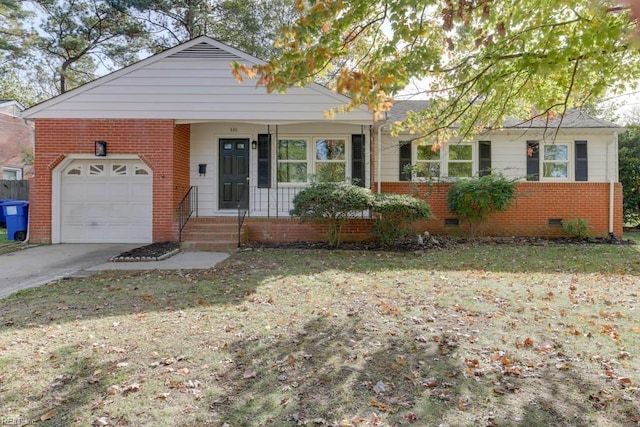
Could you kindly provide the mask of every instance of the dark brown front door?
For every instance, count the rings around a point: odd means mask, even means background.
[[[244,193],[248,190],[249,166],[249,147],[250,143],[249,139],[232,138],[219,140],[219,156],[220,160],[219,171],[219,209],[238,209],[240,203],[240,207],[244,209],[248,208],[249,195]]]

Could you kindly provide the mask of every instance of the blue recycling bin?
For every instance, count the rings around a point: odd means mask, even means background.
[[[14,199],[0,199],[0,226],[4,227],[5,225],[6,227],[6,221],[4,213],[4,209],[2,209],[2,203],[10,201],[14,201]]]
[[[17,240],[22,241],[26,240],[28,221],[28,209],[29,201],[13,200],[1,202],[1,204],[6,223],[7,233],[7,238],[10,240]]]

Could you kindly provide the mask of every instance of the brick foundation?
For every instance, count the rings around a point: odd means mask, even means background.
[[[327,240],[327,225],[321,222],[313,221],[301,222],[299,218],[247,218],[244,226],[250,230],[246,238],[251,241],[264,242],[296,242],[301,241],[318,242]],[[341,233],[341,241],[347,242],[352,241],[364,241],[372,239],[371,230],[374,220],[357,218],[350,220]]]
[[[577,218],[587,219],[592,237],[606,237],[609,232],[609,200],[610,188],[608,183],[518,183],[517,196],[508,212],[491,214],[488,222],[480,230],[481,234],[487,236],[522,236],[555,237],[563,236],[561,227],[548,225],[550,219],[567,220]],[[326,241],[326,225],[316,222],[301,223],[298,218],[248,218],[245,225],[249,230],[248,240],[263,242],[276,241],[285,242],[308,241]],[[445,226],[445,220],[458,218],[450,212],[447,206],[446,197],[450,184],[440,184],[430,189],[425,185],[414,186],[408,183],[382,183],[382,192],[393,192],[405,194],[415,191],[423,195],[430,191],[430,196],[425,199],[431,206],[435,219],[415,224],[418,232],[428,231],[436,235],[467,235],[469,225],[462,223],[457,227]],[[342,242],[372,240],[371,231],[374,219],[352,219],[342,232]],[[614,236],[621,237],[623,232],[622,209],[622,186],[618,182],[614,186]]]
[[[516,197],[509,211],[491,214],[488,221],[481,229],[482,234],[490,236],[529,236],[552,237],[562,236],[562,228],[549,226],[549,219],[569,220],[582,217],[588,221],[591,235],[595,237],[606,237],[609,232],[609,204],[610,184],[582,182],[565,183],[523,182],[518,184]],[[430,190],[427,186],[405,183],[382,183],[382,191],[386,193],[393,192],[404,194],[414,191],[418,194],[423,195],[430,191],[430,196],[425,199],[431,206],[434,219],[422,223],[420,227],[434,234],[465,234],[469,227],[463,223],[458,227],[447,227],[443,220],[457,217],[449,211],[446,201],[446,194],[451,184],[438,184]],[[614,183],[614,223],[613,232],[616,237],[621,237],[623,232],[622,205],[622,187],[620,183]]]

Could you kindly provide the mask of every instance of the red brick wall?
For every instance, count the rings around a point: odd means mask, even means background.
[[[302,223],[299,218],[247,218],[244,225],[249,231],[248,238],[250,241],[265,242],[294,242],[301,241],[316,242],[327,241],[327,228],[326,224],[311,221]],[[341,240],[345,242],[354,241],[364,241],[372,239],[371,230],[374,221],[368,219],[351,219],[341,234]]]
[[[27,150],[32,153],[33,128],[25,123],[24,119],[8,114],[0,113],[0,179],[2,179],[2,167],[23,168],[23,179],[30,179],[33,175],[33,166],[24,164],[24,159],[23,150]]]
[[[516,197],[509,211],[490,215],[488,223],[481,229],[485,235],[516,236],[562,236],[561,228],[548,226],[548,219],[566,219],[583,218],[589,222],[591,234],[595,237],[607,237],[609,230],[609,203],[610,185],[606,183],[590,183],[586,182],[566,183],[523,182],[518,184]],[[457,218],[449,211],[446,201],[446,195],[450,184],[438,184],[431,191],[431,196],[425,199],[430,205],[435,218],[426,222],[422,227],[434,234],[460,234],[468,230],[466,224],[461,224],[460,228],[444,226],[444,218]],[[623,231],[622,206],[622,186],[618,182],[614,186],[614,235],[621,238]],[[408,193],[416,187],[404,182],[399,183],[382,183],[382,192]],[[429,191],[425,184],[417,187],[418,194],[425,194]]]
[[[30,240],[37,243],[51,243],[51,200],[52,170],[69,154],[94,154],[94,140],[103,140],[108,142],[108,154],[137,154],[153,170],[153,241],[177,241],[177,228],[174,217],[176,193],[178,190],[176,181],[183,182],[185,172],[181,169],[176,172],[174,168],[177,162],[186,163],[186,172],[188,181],[188,144],[189,132],[181,126],[174,128],[174,120],[87,120],[65,119],[36,119],[35,124],[35,181],[31,187],[30,202]],[[177,155],[173,152],[175,147],[181,147]]]
[[[589,222],[591,235],[595,237],[607,237],[609,230],[609,183],[518,183],[517,196],[511,208],[507,212],[491,214],[488,223],[480,229],[483,235],[492,236],[525,236],[558,237],[563,236],[561,228],[548,226],[548,219],[563,219],[584,218]],[[250,231],[248,238],[253,241],[278,241],[285,242],[308,241],[326,241],[326,226],[316,222],[301,223],[298,218],[247,218],[245,225]],[[435,218],[417,225],[419,231],[428,231],[433,234],[466,235],[469,227],[463,222],[460,227],[444,227],[444,218],[457,218],[447,209],[446,196],[450,184],[441,184],[431,189],[431,194],[426,200],[430,205]],[[342,232],[342,241],[360,241],[372,239],[371,230],[374,220],[366,219],[352,219]],[[622,237],[622,186],[617,182],[614,186],[614,236]],[[414,187],[407,183],[382,183],[382,192],[394,192],[404,194],[417,189],[418,194],[426,194],[428,189],[425,185]]]
[[[173,167],[175,176],[174,183],[174,192],[173,203],[176,207],[188,190],[190,186],[190,174],[189,170],[190,160],[190,125],[184,124],[174,126],[174,162]]]

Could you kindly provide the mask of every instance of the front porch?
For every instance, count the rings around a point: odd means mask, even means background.
[[[298,218],[293,218],[288,214],[294,196],[307,187],[293,187],[261,188],[250,185],[237,202],[238,209],[233,210],[229,209],[214,216],[203,216],[199,214],[198,187],[192,187],[177,210],[180,224],[180,242],[183,250],[198,250],[225,251],[234,250],[243,243],[248,241],[259,242],[297,242],[301,241],[318,242],[326,240],[326,225],[321,222],[303,222]],[[371,230],[373,223],[370,212],[365,211],[353,218],[343,233],[343,241],[359,241],[372,240]]]
[[[590,235],[594,237],[605,237],[612,234],[616,237],[622,237],[622,189],[619,183],[556,183],[522,182],[518,184],[516,200],[508,211],[494,214],[482,228],[482,234],[488,236],[529,236],[557,238],[563,236],[562,221],[583,217],[588,222]],[[326,240],[326,224],[312,221],[302,223],[299,218],[291,218],[288,213],[289,203],[304,187],[286,187],[265,189],[248,187],[249,198],[244,206],[225,215],[202,216],[194,209],[184,231],[183,250],[234,250],[243,242],[297,242],[302,241],[317,242]],[[434,217],[416,225],[416,232],[420,233],[426,230],[435,235],[468,235],[468,226],[449,211],[446,202],[446,194],[450,184],[442,183],[432,188],[426,200],[431,206]],[[343,242],[373,240],[372,229],[374,221],[369,212],[364,212],[350,220],[342,233]],[[381,192],[407,194],[417,189],[419,194],[427,194],[427,188],[419,185],[415,189],[408,183],[383,183]],[[558,201],[571,199],[576,203],[558,203]]]

